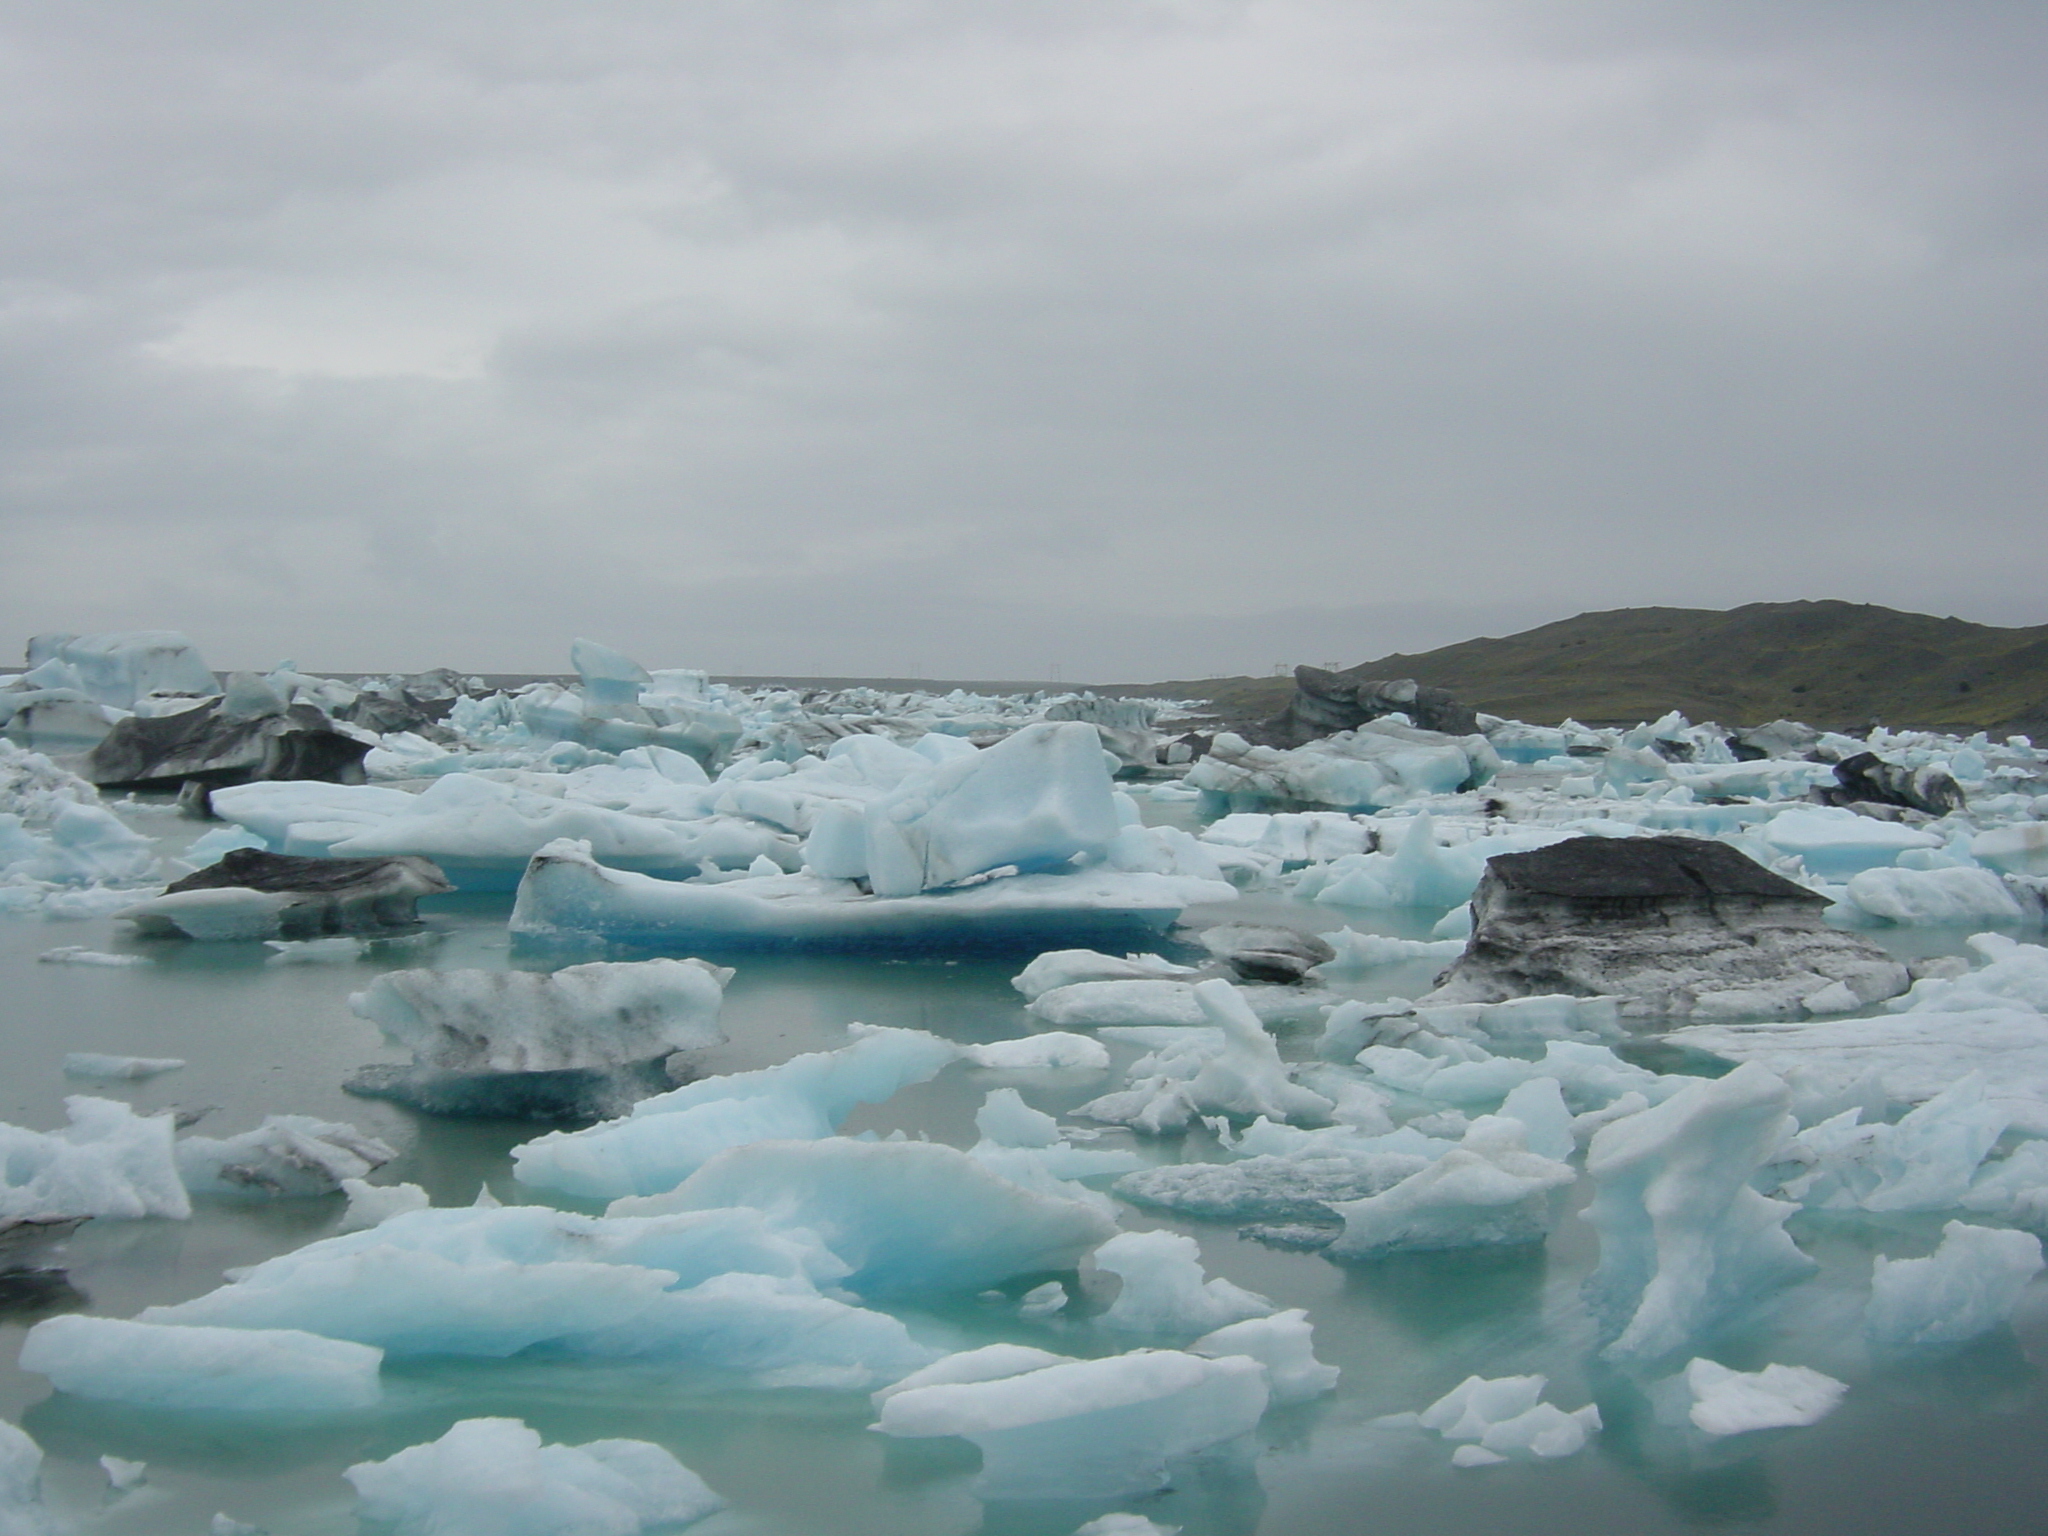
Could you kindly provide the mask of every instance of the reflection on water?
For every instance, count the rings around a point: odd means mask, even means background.
[[[1775,1360],[1806,1362],[1852,1383],[1846,1406],[1817,1427],[1713,1441],[1657,1412],[1656,1377],[1601,1369],[1580,1290],[1598,1255],[1594,1234],[1569,1214],[1546,1246],[1493,1253],[1406,1255],[1346,1265],[1245,1240],[1233,1227],[1126,1212],[1127,1227],[1171,1226],[1198,1239],[1209,1272],[1311,1312],[1318,1355],[1346,1373],[1335,1396],[1268,1415],[1254,1439],[1180,1468],[1172,1491],[1106,1506],[1051,1502],[983,1507],[970,1491],[979,1456],[965,1441],[895,1441],[870,1433],[871,1409],[854,1394],[743,1391],[679,1368],[536,1360],[393,1362],[378,1410],[308,1419],[157,1412],[59,1397],[12,1364],[22,1331],[39,1317],[77,1308],[118,1316],[209,1291],[229,1271],[331,1232],[342,1202],[203,1203],[189,1222],[90,1222],[43,1263],[56,1273],[0,1278],[0,1409],[45,1446],[52,1497],[86,1529],[115,1536],[200,1532],[218,1508],[287,1536],[356,1536],[344,1466],[438,1436],[457,1418],[498,1413],[523,1418],[552,1441],[632,1435],[668,1446],[734,1505],[696,1529],[704,1536],[1058,1536],[1115,1506],[1201,1536],[1515,1532],[1519,1536],[1625,1536],[1707,1529],[1789,1533],[2039,1532],[2048,1495],[2048,1414],[2033,1359],[2048,1345],[2048,1308],[2038,1297],[2007,1332],[1933,1359],[1866,1359],[1858,1329],[1871,1252],[1925,1253],[1940,1223],[1799,1219],[1792,1227],[1822,1273],[1701,1346],[1744,1370]],[[460,896],[427,903],[427,939],[355,962],[276,966],[262,945],[136,944],[110,923],[0,925],[0,1118],[43,1128],[61,1123],[63,1095],[87,1090],[147,1109],[205,1109],[208,1133],[230,1135],[277,1111],[350,1121],[401,1151],[380,1178],[422,1183],[438,1204],[468,1203],[482,1186],[509,1203],[532,1198],[509,1178],[509,1149],[536,1132],[530,1122],[439,1119],[341,1091],[358,1067],[401,1059],[346,1004],[382,967],[546,964],[506,948],[506,897]],[[743,953],[705,957],[738,967],[723,1014],[730,1041],[703,1056],[704,1072],[744,1070],[842,1044],[850,1021],[923,1028],[963,1042],[1011,1038],[1030,1027],[1005,958],[888,961]],[[1597,1401],[1608,1426],[1593,1450],[1561,1464],[1457,1471],[1436,1437],[1374,1425],[1376,1416],[1418,1408],[1473,1374],[1544,1373],[1560,1406]],[[1062,1115],[1103,1090],[1100,1079],[1064,1074],[995,1076],[959,1067],[855,1116],[848,1129],[972,1142],[974,1111],[990,1086],[1017,1086],[1033,1105]],[[1076,1318],[1022,1321],[1010,1296],[957,1298],[905,1316],[919,1338],[949,1349],[1008,1339],[1081,1356],[1129,1346],[1086,1326],[1110,1287],[1087,1270],[1068,1277]],[[142,1082],[86,1085],[63,1079],[58,1064],[69,1050],[186,1058],[187,1068]],[[147,953],[154,964],[130,970],[35,964],[35,954],[58,943]],[[1200,1127],[1181,1140],[1103,1136],[1160,1161],[1218,1154]],[[151,1463],[151,1483],[113,1499],[95,1463],[103,1453]],[[1261,898],[1229,916],[1337,925],[1344,915]],[[1434,914],[1400,914],[1372,926],[1412,936],[1427,932]],[[1412,990],[1427,977],[1410,967],[1377,977],[1382,990]],[[1283,1053],[1307,1055],[1312,1029],[1283,1037]]]

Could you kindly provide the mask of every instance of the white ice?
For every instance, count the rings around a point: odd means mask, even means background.
[[[1193,975],[1196,968],[1179,965],[1153,954],[1108,955],[1084,948],[1042,953],[1012,979],[1012,986],[1032,1002],[1044,993],[1079,982],[1110,980],[1177,978]]]
[[[0,1217],[68,1216],[185,1218],[191,1214],[190,1200],[175,1159],[173,1121],[169,1115],[138,1116],[123,1102],[73,1095],[65,1100],[70,1124],[47,1134],[0,1123]]]
[[[1053,1365],[995,1380],[930,1386],[896,1395],[883,1404],[877,1430],[903,1438],[960,1434],[980,1447],[984,1462],[974,1490],[984,1500],[1051,1498],[1112,1499],[1168,1487],[1170,1460],[1232,1439],[1254,1428],[1269,1402],[1266,1368],[1248,1355],[1209,1360],[1185,1352],[1141,1350],[1118,1356]]]
[[[358,1514],[368,1520],[388,1523],[399,1536],[635,1536],[643,1530],[679,1528],[723,1508],[724,1501],[669,1452],[645,1440],[598,1440],[579,1446],[544,1444],[540,1434],[514,1418],[472,1418],[457,1422],[438,1440],[409,1447],[384,1460],[352,1464],[343,1474],[358,1492]]]
[[[1928,1257],[1902,1260],[1876,1258],[1864,1324],[1870,1339],[1881,1347],[1902,1348],[1959,1344],[2008,1322],[2031,1281],[2043,1268],[2042,1245],[2033,1233],[1948,1222],[1939,1247]]]
[[[614,1215],[743,1207],[761,1211],[779,1225],[812,1231],[851,1271],[840,1283],[864,1296],[977,1291],[1021,1275],[1072,1269],[1081,1256],[1114,1234],[1114,1222],[1093,1203],[1068,1194],[1012,1183],[964,1152],[935,1142],[832,1139],[807,1141],[760,1141],[721,1152],[669,1194],[613,1202]]]
[[[1695,1081],[1660,1104],[1601,1128],[1591,1140],[1586,1165],[1598,1190],[1584,1217],[1600,1232],[1600,1263],[1587,1287],[1613,1338],[1602,1351],[1609,1359],[1655,1358],[1676,1349],[1733,1310],[1784,1284],[1805,1278],[1816,1267],[1782,1229],[1795,1206],[1760,1195],[1748,1182],[1791,1135],[1790,1094],[1784,1083],[1752,1062],[1719,1079]]]
[[[852,1043],[835,1051],[804,1054],[770,1068],[707,1078],[637,1103],[629,1115],[574,1132],[553,1132],[512,1149],[515,1176],[530,1186],[593,1199],[656,1194],[673,1189],[719,1151],[753,1141],[826,1138],[857,1104],[885,1101],[903,1087],[935,1077],[959,1053],[954,1045],[926,1032],[855,1025]]]
[[[1171,1231],[1123,1232],[1100,1245],[1093,1256],[1097,1269],[1121,1276],[1122,1286],[1112,1304],[1096,1318],[1098,1326],[1119,1331],[1155,1334],[1206,1334],[1232,1323],[1269,1316],[1275,1309],[1269,1300],[1220,1278],[1206,1277],[1195,1239]]]
[[[397,1156],[395,1149],[347,1124],[294,1115],[271,1115],[256,1129],[226,1138],[188,1136],[176,1142],[175,1159],[179,1175],[191,1193],[230,1198],[292,1198],[322,1196],[338,1192],[346,1180],[359,1179]]]
[[[1313,1331],[1304,1309],[1295,1308],[1222,1326],[1189,1344],[1187,1352],[1211,1359],[1243,1354],[1259,1361],[1266,1369],[1272,1404],[1280,1407],[1302,1403],[1333,1390],[1341,1374],[1339,1368],[1316,1360],[1313,1353]]]
[[[1527,1150],[1525,1125],[1520,1121],[1486,1116],[1472,1124],[1461,1144],[1381,1193],[1331,1206],[1345,1220],[1344,1232],[1325,1250],[1334,1258],[1362,1258],[1396,1252],[1538,1243],[1547,1237],[1557,1218],[1551,1191],[1570,1185],[1577,1176],[1569,1165]]]
[[[698,960],[653,959],[630,962],[594,962],[553,971],[408,969],[383,973],[364,991],[349,996],[354,1013],[376,1023],[392,1043],[411,1049],[420,1067],[463,1072],[528,1072],[613,1067],[723,1043],[719,1019],[724,985],[733,972]]]
[[[332,1411],[368,1407],[380,1401],[381,1349],[298,1330],[174,1325],[76,1314],[47,1319],[30,1329],[20,1351],[21,1368],[47,1376],[57,1389],[75,1396],[168,1408],[222,1410],[251,1413]]]
[[[1602,1424],[1597,1408],[1590,1404],[1569,1413],[1541,1400],[1548,1380],[1539,1374],[1488,1379],[1472,1375],[1417,1415],[1421,1427],[1439,1432],[1445,1439],[1467,1443],[1461,1450],[1475,1446],[1487,1455],[1453,1460],[1460,1466],[1482,1465],[1519,1455],[1551,1460],[1578,1453]]]
[[[134,1080],[146,1078],[182,1068],[186,1063],[180,1058],[148,1058],[73,1052],[65,1054],[62,1069],[66,1076],[102,1080]]]
[[[341,1232],[364,1230],[378,1225],[394,1216],[428,1208],[431,1203],[427,1190],[416,1184],[372,1185],[362,1179],[352,1177],[341,1180],[340,1189],[347,1196],[348,1204],[337,1230]]]
[[[1278,1121],[1327,1118],[1335,1106],[1329,1099],[1294,1082],[1273,1041],[1236,988],[1218,978],[1196,984],[1192,994],[1211,1028],[1153,1053],[1132,1065],[1128,1088],[1095,1099],[1075,1113],[1153,1134],[1182,1128],[1199,1115],[1217,1114],[1248,1120],[1262,1116]]]
[[[1683,1379],[1693,1401],[1687,1415],[1692,1423],[1707,1435],[1724,1436],[1771,1428],[1806,1426],[1817,1422],[1835,1409],[1847,1391],[1845,1384],[1811,1368],[1771,1364],[1756,1372],[1740,1372],[1698,1356],[1687,1365]]]
[[[43,1501],[41,1485],[42,1451],[32,1438],[14,1425],[0,1419],[0,1536],[51,1536],[55,1529]]]

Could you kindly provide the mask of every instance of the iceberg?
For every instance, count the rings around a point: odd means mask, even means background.
[[[1041,948],[1058,943],[1138,944],[1167,929],[1190,904],[1236,899],[1235,887],[1216,881],[1096,868],[1065,874],[1009,875],[941,893],[889,897],[873,894],[852,879],[826,879],[813,874],[758,876],[718,883],[666,881],[602,867],[582,843],[551,843],[533,857],[522,880],[510,925],[517,940],[536,945],[606,941],[668,948],[703,945],[840,950],[924,950]]]
[[[1778,1078],[1751,1062],[1720,1079],[1696,1081],[1656,1106],[1602,1127],[1591,1140],[1586,1165],[1598,1189],[1584,1217],[1600,1233],[1600,1262],[1588,1284],[1588,1297],[1613,1336],[1601,1353],[1608,1359],[1648,1359],[1668,1354],[1742,1304],[1812,1273],[1816,1266],[1782,1229],[1795,1206],[1760,1195],[1749,1182],[1793,1132],[1789,1090]]]
[[[1419,1424],[1461,1444],[1453,1459],[1456,1465],[1466,1467],[1493,1464],[1517,1455],[1552,1460],[1578,1453],[1602,1424],[1597,1407],[1591,1404],[1569,1413],[1541,1400],[1548,1380],[1540,1375],[1487,1379],[1474,1375],[1418,1414]]]
[[[1903,926],[1984,926],[1989,924],[2018,923],[2039,910],[2036,901],[2023,902],[2010,884],[1991,869],[1967,867],[1929,869],[1881,868],[1860,871],[1847,881],[1844,902],[1854,915],[1875,922]]]
[[[131,631],[78,636],[58,634],[33,636],[28,645],[29,669],[23,679],[41,688],[70,688],[99,704],[130,710],[150,694],[212,695],[219,692],[219,684],[188,637],[176,631]]]
[[[825,1139],[858,1104],[883,1102],[908,1084],[929,1080],[959,1055],[959,1048],[927,1032],[854,1025],[852,1044],[830,1052],[805,1053],[774,1067],[708,1078],[638,1102],[628,1115],[578,1131],[550,1133],[512,1149],[514,1174],[525,1185],[599,1200],[658,1195],[673,1189],[719,1152],[757,1140]]]
[[[149,1058],[73,1052],[64,1056],[62,1070],[66,1076],[109,1081],[144,1079],[185,1067],[185,1060],[177,1058]]]
[[[1076,1114],[1154,1134],[1180,1129],[1202,1114],[1217,1114],[1248,1120],[1263,1116],[1278,1121],[1327,1118],[1335,1107],[1332,1101],[1294,1082],[1274,1043],[1238,990],[1226,981],[1214,979],[1195,984],[1192,995],[1211,1027],[1187,1036],[1136,1062],[1129,1072],[1130,1087],[1098,1098],[1076,1110]]]
[[[343,1472],[358,1494],[358,1513],[367,1520],[389,1523],[398,1536],[633,1536],[644,1530],[679,1528],[723,1508],[724,1501],[667,1451],[649,1442],[625,1439],[599,1440],[579,1446],[543,1443],[541,1436],[518,1419],[474,1418],[457,1422],[439,1440],[406,1448],[382,1461],[356,1463]]]
[[[170,1115],[139,1117],[123,1102],[73,1095],[65,1100],[69,1125],[47,1134],[0,1123],[0,1217],[88,1216],[126,1218],[157,1216],[184,1219],[191,1214],[190,1200],[174,1156],[174,1127]]]
[[[1112,1330],[1158,1334],[1207,1334],[1227,1325],[1267,1316],[1276,1310],[1269,1300],[1224,1280],[1205,1277],[1195,1240],[1173,1231],[1123,1232],[1103,1243],[1093,1255],[1097,1269],[1121,1276],[1122,1286],[1112,1304],[1096,1318],[1098,1326]]]
[[[1252,745],[1234,732],[1218,733],[1208,752],[1187,774],[1185,784],[1203,793],[1203,808],[1207,812],[1272,810],[1303,806],[1365,811],[1402,803],[1414,796],[1454,793],[1486,784],[1502,766],[1499,756],[1482,735],[1449,736],[1380,719],[1291,750]]]
[[[1118,957],[1086,949],[1067,949],[1040,954],[1013,979],[1011,985],[1031,1003],[1050,991],[1081,982],[1141,979],[1180,979],[1196,974],[1195,968],[1176,964],[1154,954],[1134,954]]]
[[[1211,1360],[1183,1352],[1141,1350],[1118,1356],[1046,1366],[993,1380],[934,1385],[902,1392],[883,1403],[876,1430],[896,1437],[963,1436],[981,1448],[984,1463],[974,1491],[983,1499],[1114,1499],[1169,1486],[1169,1461],[1232,1440],[1255,1427],[1269,1400],[1266,1366],[1246,1355]]]
[[[42,1451],[28,1435],[10,1423],[0,1419],[0,1536],[49,1536],[56,1529],[48,1517],[41,1490]]]
[[[1684,1383],[1693,1400],[1687,1416],[1705,1434],[1720,1437],[1771,1428],[1800,1427],[1816,1423],[1836,1408],[1847,1391],[1845,1384],[1810,1368],[1771,1364],[1756,1372],[1735,1371],[1703,1357],[1695,1357],[1684,1370]]]
[[[1291,1309],[1263,1317],[1250,1318],[1218,1328],[1188,1346],[1189,1353],[1212,1359],[1241,1355],[1257,1359],[1266,1369],[1271,1404],[1281,1407],[1302,1403],[1331,1391],[1341,1375],[1339,1368],[1318,1362],[1313,1355],[1313,1331],[1304,1309]]]
[[[377,1024],[391,1043],[412,1049],[418,1067],[457,1072],[523,1073],[611,1067],[719,1044],[725,1039],[718,1022],[724,986],[733,971],[698,960],[652,959],[625,963],[592,962],[551,972],[410,969],[383,973],[366,990],[349,995],[351,1011]]]
[[[302,1198],[338,1193],[346,1181],[358,1179],[397,1157],[395,1149],[349,1125],[296,1115],[271,1115],[257,1128],[226,1139],[187,1136],[176,1143],[174,1155],[179,1175],[191,1193],[226,1198]]]
[[[2043,1268],[2042,1245],[2033,1233],[1948,1222],[1936,1252],[1924,1258],[1902,1260],[1876,1259],[1864,1328],[1874,1344],[1894,1349],[1955,1345],[2008,1322],[2031,1281]]]
[[[75,1396],[169,1408],[264,1413],[326,1412],[371,1407],[379,1401],[382,1350],[296,1330],[182,1326],[80,1315],[49,1318],[30,1329],[21,1346],[20,1367],[47,1376],[57,1389]]]
[[[1115,1222],[1088,1200],[1011,1183],[965,1152],[933,1142],[831,1140],[761,1141],[720,1152],[669,1194],[613,1202],[613,1215],[643,1215],[733,1207],[757,1209],[778,1225],[811,1231],[850,1269],[840,1284],[866,1297],[979,1291],[1019,1276],[1074,1269],[1081,1256],[1114,1235]]]
[[[1565,1163],[1528,1151],[1523,1122],[1486,1116],[1470,1126],[1461,1144],[1381,1193],[1332,1206],[1345,1228],[1325,1251],[1332,1258],[1362,1258],[1395,1252],[1537,1243],[1546,1239],[1557,1217],[1550,1192],[1573,1183],[1577,1174]]]

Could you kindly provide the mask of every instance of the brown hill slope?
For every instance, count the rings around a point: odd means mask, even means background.
[[[1753,604],[1727,611],[1645,607],[1588,613],[1504,638],[1478,638],[1417,655],[1393,654],[1345,670],[1360,679],[1406,677],[1448,689],[1483,711],[1545,724],[1571,716],[1590,723],[1635,723],[1677,707],[1693,719],[1740,726],[1788,716],[1825,728],[1860,729],[1876,721],[1897,727],[2048,732],[2048,625],[2010,629],[1833,600]],[[1235,678],[1162,684],[1114,692],[1209,698],[1230,719],[1258,719],[1278,711],[1292,694],[1291,678]]]

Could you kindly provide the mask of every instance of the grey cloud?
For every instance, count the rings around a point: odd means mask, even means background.
[[[1188,676],[1415,649],[1601,606],[1840,596],[2016,624],[2042,620],[2032,548],[2042,485],[2042,106],[2022,59],[2044,28],[2031,8],[1724,4],[919,4],[120,6],[0,4],[0,388],[0,604],[20,629],[182,626],[220,663],[557,668],[571,632],[598,632],[662,665],[1036,677]]]

